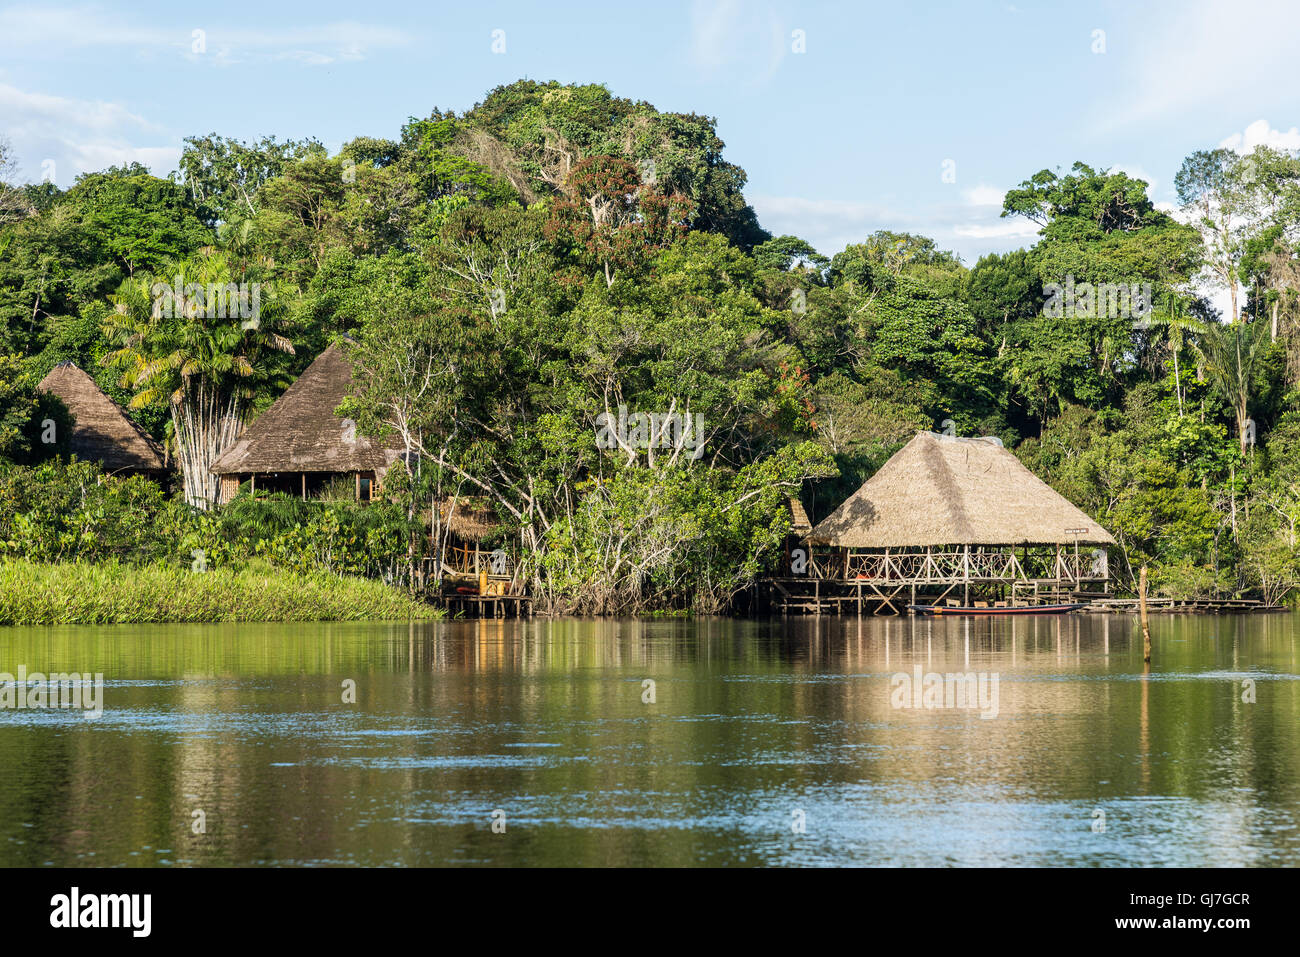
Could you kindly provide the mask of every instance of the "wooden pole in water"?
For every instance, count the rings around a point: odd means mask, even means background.
[[[1149,664],[1151,660],[1151,641],[1148,618],[1147,593],[1147,568],[1144,564],[1140,569],[1139,582],[1139,602],[1141,623],[1144,641],[1144,663]]]

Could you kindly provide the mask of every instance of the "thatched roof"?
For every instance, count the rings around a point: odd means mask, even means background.
[[[788,500],[791,513],[791,532],[797,535],[803,535],[810,531],[812,526],[804,507],[798,498],[792,497]]]
[[[100,462],[107,472],[126,471],[164,471],[166,466],[162,450],[156,442],[127,416],[124,410],[101,390],[91,377],[71,361],[57,364],[37,386],[40,391],[52,393],[62,400],[74,418],[74,425],[69,442],[69,451],[81,460]]]
[[[922,431],[807,536],[810,542],[856,548],[886,548],[910,546],[1052,544],[1057,543],[1114,544],[1113,536],[1033,474],[995,439],[950,437]]]
[[[335,343],[321,354],[268,410],[262,413],[213,464],[210,471],[217,474],[243,474],[285,472],[331,472],[384,471],[401,452],[400,442],[358,436],[355,423],[338,416],[334,412],[349,392],[353,371],[341,345]]]
[[[480,501],[459,497],[455,499],[443,499],[438,504],[439,518],[453,534],[464,541],[483,541],[499,531],[500,523],[491,508],[487,507]]]

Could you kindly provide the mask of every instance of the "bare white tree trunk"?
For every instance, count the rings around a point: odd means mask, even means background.
[[[171,411],[179,465],[182,473],[184,494],[187,502],[205,511],[218,501],[219,479],[211,470],[211,465],[236,439],[242,423],[242,405],[236,397],[223,398],[215,386],[203,382],[186,381],[181,401],[172,405]]]

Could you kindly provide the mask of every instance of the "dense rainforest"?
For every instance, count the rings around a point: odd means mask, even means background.
[[[1163,594],[1289,596],[1300,581],[1300,258],[1300,158],[1284,151],[1207,149],[1188,156],[1177,176],[1178,216],[1156,208],[1143,181],[1098,165],[1032,172],[1005,196],[1003,216],[1032,219],[1041,237],[1030,247],[966,264],[925,237],[881,229],[827,258],[797,236],[770,236],[744,199],[745,172],[725,159],[714,121],[619,98],[603,87],[522,81],[496,89],[470,111],[413,118],[392,139],[354,138],[333,155],[319,142],[190,137],[169,179],[135,165],[81,175],[69,189],[0,181],[0,551],[11,559],[189,564],[198,549],[212,568],[260,559],[294,570],[366,575],[405,585],[428,550],[430,505],[456,495],[492,512],[540,607],[584,614],[683,608],[713,613],[779,559],[795,495],[817,521],[921,428],[998,437],[1037,474],[1113,532],[1120,545],[1110,564],[1125,589],[1143,563]],[[354,393],[341,409],[364,434],[394,436],[410,453],[386,481],[385,501],[369,505],[244,494],[218,509],[206,468],[240,426],[260,414],[332,340],[353,339]],[[171,452],[181,471],[173,487],[105,476],[60,454],[66,411],[34,387],[57,362],[73,360]],[[253,314],[213,302],[211,289],[256,290]],[[1196,290],[1231,291],[1228,315]]]

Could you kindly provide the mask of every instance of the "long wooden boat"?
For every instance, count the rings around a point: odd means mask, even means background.
[[[910,604],[907,608],[917,614],[938,616],[951,615],[1003,616],[1008,615],[1039,615],[1062,614],[1085,607],[1087,603],[1069,603],[1065,604],[1014,606],[1006,607],[977,607]]]

